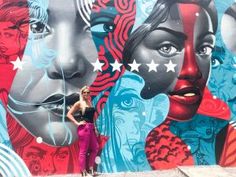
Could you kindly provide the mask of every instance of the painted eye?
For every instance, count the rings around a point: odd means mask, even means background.
[[[46,24],[42,22],[33,20],[34,21],[30,22],[30,29],[33,34],[34,39],[39,39],[43,38],[48,35],[52,33],[52,29]]]
[[[211,46],[207,45],[205,46],[203,46],[199,48],[198,53],[200,55],[211,55],[213,48]]]
[[[165,57],[169,57],[173,56],[178,53],[178,50],[174,45],[170,44],[165,44],[163,45],[162,45],[157,49],[160,54]]]
[[[119,108],[119,109],[124,110],[129,110],[134,108],[137,107],[138,104],[140,99],[139,100],[138,96],[132,93],[128,93],[118,96],[114,99],[116,103]]]
[[[91,31],[94,32],[106,33],[113,32],[115,29],[115,25],[111,23],[102,23],[95,25],[91,27]]]
[[[32,32],[36,34],[49,33],[50,31],[49,25],[48,27],[46,24],[45,24],[41,22],[37,22],[30,24],[30,28]]]
[[[212,63],[212,67],[215,68],[216,68],[222,63],[218,60],[220,59],[214,58],[212,58],[211,63]]]
[[[124,97],[121,101],[120,105],[121,103],[121,107],[126,108],[130,108],[134,106],[135,105],[133,97]]]

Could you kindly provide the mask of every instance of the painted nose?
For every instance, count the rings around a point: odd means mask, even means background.
[[[49,78],[54,79],[72,79],[77,77],[81,77],[84,75],[85,71],[85,60],[81,57],[77,55],[77,56],[72,57],[68,57],[66,58],[67,60],[62,59],[64,58],[58,57],[57,57],[49,68],[47,68],[47,73]]]
[[[53,42],[53,46],[57,53],[57,57],[55,59],[52,63],[50,67],[47,68],[47,73],[49,78],[54,79],[71,79],[77,77],[81,77],[84,75],[85,71],[85,59],[81,54],[74,52],[76,51],[74,47],[73,41],[73,35],[71,32],[70,28],[73,28],[65,23],[60,23],[55,29],[55,33],[53,39],[52,37]]]
[[[199,68],[196,60],[195,53],[192,46],[187,44],[185,47],[185,51],[183,64],[182,69],[180,73],[179,79],[184,79],[192,81],[195,81],[201,78],[202,76],[202,74]]]
[[[47,162],[49,163],[45,162],[43,166],[43,169],[42,169],[45,174],[51,174],[55,173],[56,169],[55,170],[54,164],[51,164],[54,162]]]

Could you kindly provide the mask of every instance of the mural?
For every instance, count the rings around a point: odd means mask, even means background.
[[[78,151],[77,126],[66,117],[67,112],[75,102],[79,100],[79,91],[85,85],[89,85],[93,105],[96,109],[95,122],[98,131],[99,153],[96,160],[98,172],[144,171],[168,169],[183,165],[207,165],[236,166],[236,105],[236,58],[235,45],[233,41],[235,34],[236,2],[231,0],[79,0],[0,0],[0,176],[11,176],[19,173],[23,176],[80,173]]]

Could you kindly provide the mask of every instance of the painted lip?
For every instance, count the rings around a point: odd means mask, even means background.
[[[180,89],[169,93],[170,97],[174,100],[183,104],[194,104],[199,103],[199,102],[201,99],[201,94],[202,96],[200,89],[196,87],[185,87]]]
[[[61,116],[66,115],[69,110],[73,105],[75,102],[79,100],[79,94],[77,93],[75,93],[68,96],[62,95],[64,94],[56,94],[48,97],[39,105],[37,106],[42,106],[44,108],[48,110],[57,116],[63,117]]]

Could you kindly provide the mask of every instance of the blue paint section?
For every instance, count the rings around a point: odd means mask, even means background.
[[[195,115],[195,116],[191,121],[183,122],[179,122],[173,121],[171,124],[170,130],[176,135],[182,139],[188,146],[194,158],[195,165],[213,165],[217,164],[215,155],[216,149],[215,151],[216,143],[216,136],[223,127],[227,125],[227,121],[217,119],[210,117],[199,115]]]
[[[136,10],[135,23],[133,28],[132,31],[136,31],[134,30],[137,29],[142,23],[143,25],[143,23],[151,13],[152,10],[156,2],[156,0],[137,0],[136,3]]]
[[[1,101],[0,102],[0,143],[1,143],[8,147],[12,148],[11,143],[8,132],[7,128],[6,115],[6,111]]]
[[[0,143],[0,169],[5,175],[5,176],[9,177],[14,176],[21,177],[32,176],[29,171],[25,163],[24,162],[12,149],[5,145]]]
[[[227,9],[236,1],[231,0],[219,1],[221,0],[216,0],[215,2],[217,10],[218,10],[219,25],[218,30],[216,36],[216,41],[215,48],[213,52],[212,61],[212,67],[211,76],[208,85],[209,89],[211,90],[213,94],[223,100],[230,106],[231,113],[231,121],[235,121],[236,119],[236,103],[234,98],[236,98],[236,84],[235,80],[236,76],[236,56],[228,49],[223,40],[221,33],[222,17]]]
[[[146,159],[145,148],[145,140],[149,132],[155,127],[162,123],[165,119],[169,109],[169,99],[165,94],[161,94],[149,100],[145,100],[140,97],[140,93],[144,85],[144,80],[139,76],[133,73],[126,71],[124,75],[119,79],[111,92],[106,104],[102,112],[97,120],[97,125],[100,133],[109,137],[109,140],[102,151],[101,158],[102,160],[99,166],[99,171],[106,172],[135,171],[146,171],[151,169]]]

